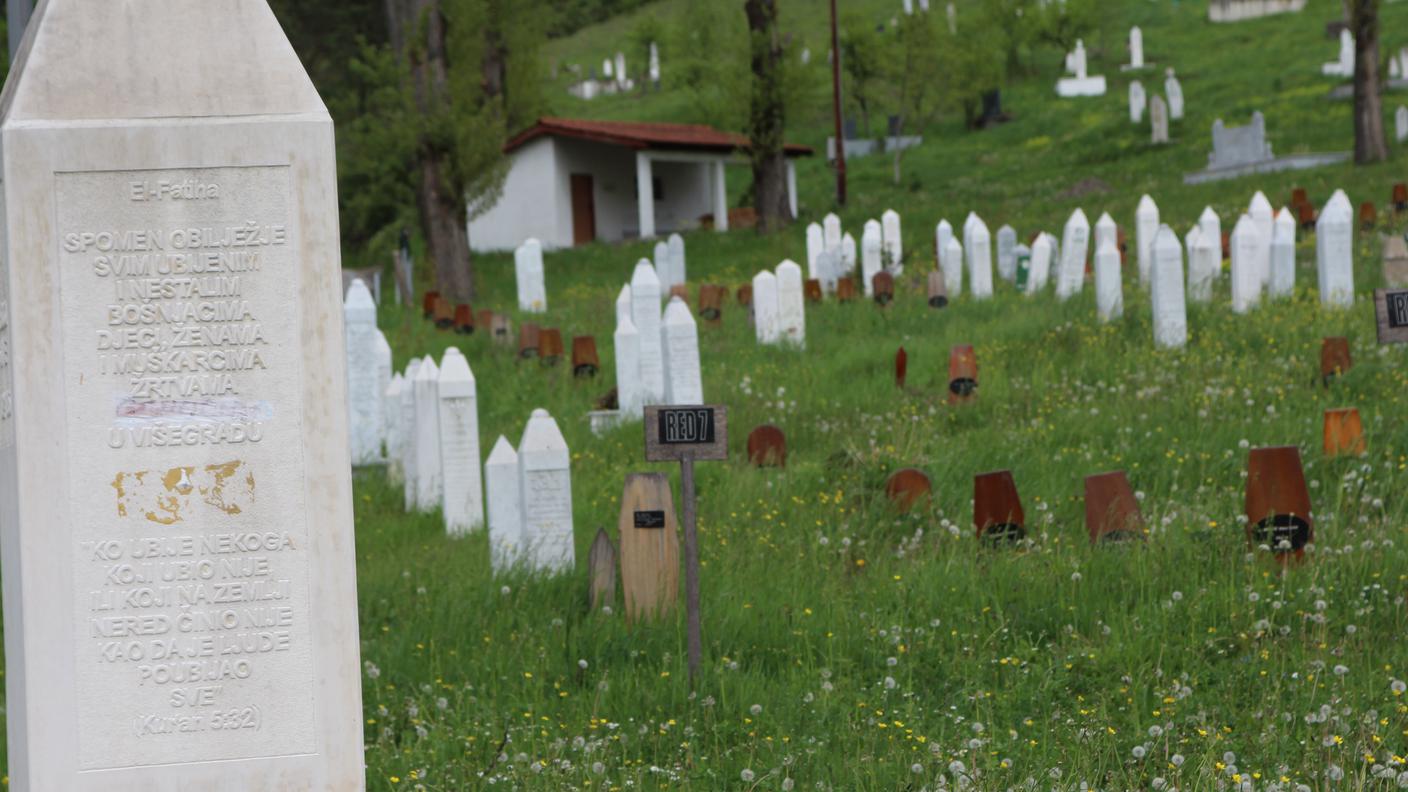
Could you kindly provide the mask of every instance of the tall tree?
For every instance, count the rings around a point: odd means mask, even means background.
[[[1350,27],[1355,39],[1354,100],[1355,146],[1355,160],[1359,165],[1387,160],[1388,155],[1383,123],[1380,90],[1379,36],[1378,0],[1350,0]]]
[[[783,81],[783,49],[778,31],[776,0],[746,0],[745,8],[750,38],[750,60],[752,72],[752,93],[749,129],[753,178],[753,189],[759,231],[765,233],[783,228],[793,220],[789,198],[784,147],[785,119]]]

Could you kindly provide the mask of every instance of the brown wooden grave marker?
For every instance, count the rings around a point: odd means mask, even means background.
[[[699,314],[702,319],[713,324],[717,324],[721,320],[725,291],[723,287],[715,285],[705,285],[700,287],[699,298]]]
[[[423,318],[428,320],[433,319],[436,302],[440,297],[439,291],[428,291],[423,294],[422,306]]]
[[[451,329],[454,325],[454,307],[447,299],[441,298],[437,298],[433,310],[433,320],[436,327],[441,330]]]
[[[808,303],[820,303],[823,299],[823,293],[821,281],[818,279],[807,279],[804,283],[804,297]]]
[[[1136,498],[1123,470],[1085,477],[1085,510],[1087,526],[1091,543],[1143,539],[1145,534],[1144,520]]]
[[[1391,202],[1397,212],[1408,210],[1408,183],[1400,183],[1393,184],[1391,192]]]
[[[627,475],[621,503],[619,522],[621,576],[627,621],[631,623],[668,616],[674,609],[678,598],[679,556],[678,530],[669,480],[663,473],[644,473]]]
[[[886,494],[897,509],[902,512],[908,512],[923,501],[927,503],[932,493],[932,484],[927,474],[915,468],[904,468],[891,475],[886,484]]]
[[[1245,496],[1246,534],[1249,545],[1265,544],[1284,560],[1304,558],[1304,546],[1314,541],[1312,510],[1298,447],[1293,446],[1255,448],[1250,451]]]
[[[837,286],[837,295],[838,301],[844,303],[856,300],[856,289],[855,280],[849,276],[839,278]]]
[[[979,543],[993,547],[1017,543],[1026,537],[1024,510],[1011,471],[1003,470],[976,475],[974,479],[974,522]]]
[[[1363,434],[1362,421],[1358,410],[1354,408],[1327,409],[1324,414],[1323,440],[1325,456],[1332,457],[1348,454],[1358,456],[1363,455],[1367,449],[1366,442]]]
[[[1377,223],[1377,214],[1375,206],[1372,202],[1362,202],[1359,208],[1359,217],[1361,230],[1367,232],[1373,229]]]
[[[752,284],[746,284],[739,287],[737,291],[737,301],[741,306],[748,307],[752,305]]]
[[[495,343],[505,346],[510,346],[512,342],[512,322],[509,317],[501,314],[493,314],[491,321],[492,337]]]
[[[672,299],[677,297],[687,303],[689,302],[688,286],[684,284],[677,284],[670,287],[669,296]]]
[[[606,530],[602,528],[598,532],[590,549],[588,562],[589,570],[589,584],[590,606],[593,611],[612,604],[616,586],[618,552]]]
[[[785,467],[787,455],[786,439],[781,429],[772,424],[764,424],[755,428],[748,436],[747,447],[749,463],[757,467]]]

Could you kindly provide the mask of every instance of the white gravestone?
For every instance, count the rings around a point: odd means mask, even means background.
[[[400,372],[393,375],[390,385],[384,393],[384,402],[386,406],[386,427],[387,477],[392,484],[401,484],[404,480],[404,472],[402,464],[403,431],[401,425],[401,404],[403,389],[405,382]]]
[[[528,238],[515,252],[515,270],[519,310],[528,313],[544,313],[547,309],[547,299],[545,287],[545,277],[541,244],[536,238]]]
[[[1137,207],[1135,228],[1136,234],[1137,258],[1141,286],[1148,287],[1152,263],[1152,244],[1160,225],[1160,217],[1158,208],[1151,197],[1147,195],[1142,196]]]
[[[818,267],[822,289],[827,294],[834,294],[837,289],[837,284],[842,272],[841,253],[840,249],[828,249],[822,251],[818,260]]]
[[[1172,68],[1166,69],[1165,92],[1167,99],[1170,120],[1180,120],[1184,119],[1185,109],[1184,95],[1181,85]]]
[[[488,537],[493,571],[502,572],[522,559],[523,533],[518,455],[507,439],[500,435],[485,464],[484,475]]]
[[[949,264],[946,259],[948,243],[953,237],[953,228],[947,219],[941,219],[935,229],[935,248],[940,270],[944,272],[946,281],[949,271]],[[949,298],[956,298],[956,294],[949,292]],[[946,282],[946,288],[952,286]],[[959,264],[960,271],[963,265]]]
[[[866,297],[873,297],[873,277],[883,269],[883,255],[882,234],[880,224],[873,219],[865,223],[861,244],[861,276]]]
[[[659,84],[661,77],[659,51],[656,42],[651,41],[649,48],[648,73],[650,82],[654,84]]]
[[[1065,98],[1092,96],[1102,96],[1106,91],[1106,79],[1102,76],[1087,76],[1087,59],[1083,41],[1078,39],[1075,50],[1066,55],[1066,68],[1073,76],[1060,78],[1056,87],[1058,95]]]
[[[524,546],[534,568],[551,572],[569,571],[574,567],[575,555],[569,449],[556,422],[545,409],[536,409],[532,413],[519,445],[521,515]]]
[[[1322,75],[1345,78],[1352,77],[1354,73],[1355,43],[1353,35],[1347,27],[1340,30],[1339,50],[1335,61],[1322,64]]]
[[[619,85],[626,86],[628,83],[626,64],[624,53],[618,51],[615,56],[615,77]]]
[[[1128,96],[1129,106],[1129,117],[1131,123],[1138,124],[1142,122],[1143,115],[1147,106],[1147,94],[1140,81],[1136,80],[1130,83]]]
[[[640,376],[640,343],[639,334],[629,314],[619,315],[613,338],[616,372],[618,409],[621,415],[636,418],[642,417],[643,409]]]
[[[427,512],[440,506],[443,481],[440,460],[439,398],[438,393],[439,369],[433,358],[427,354],[418,370],[414,384],[414,392],[416,423],[415,450],[416,460],[416,510]]]
[[[966,249],[970,279],[970,290],[976,300],[990,299],[993,295],[993,285],[992,247],[989,229],[981,219],[977,218],[969,230],[968,235],[969,242]]]
[[[1288,297],[1294,292],[1296,261],[1295,255],[1296,239],[1296,222],[1288,208],[1283,207],[1277,214],[1274,223],[1270,250],[1271,260],[1271,276],[1269,286],[1269,294],[1270,298]]]
[[[662,325],[662,341],[666,375],[666,403],[673,405],[704,405],[697,326],[689,308],[682,299],[674,297],[665,309]]]
[[[642,259],[637,265],[631,281],[632,307],[632,322],[639,334],[639,361],[640,405],[663,404],[665,389],[662,350],[660,345],[661,303],[661,286],[655,271],[648,260]]]
[[[1095,225],[1093,241],[1096,250],[1108,243],[1114,246],[1118,252],[1118,229],[1117,225],[1111,216],[1106,212],[1101,214]]]
[[[855,238],[848,232],[843,235],[841,245],[841,277],[850,276],[855,270],[857,263],[857,246]]]
[[[882,236],[882,241],[885,257],[885,268],[893,274],[898,275],[903,273],[903,253],[901,235],[901,219],[898,213],[891,209],[885,211],[881,216]]]
[[[4,221],[0,275],[0,558],[3,566],[8,789],[17,792],[88,792],[361,790],[365,788],[346,364],[333,123],[267,4],[261,1],[48,0],[39,4],[5,87],[0,135]],[[165,346],[160,355],[127,346],[141,337]]]
[[[1155,346],[1162,348],[1181,348],[1186,345],[1188,335],[1184,281],[1182,249],[1177,234],[1165,224],[1158,232],[1152,247],[1154,257],[1151,290]]]
[[[1017,267],[1016,248],[1018,244],[1016,231],[1009,225],[1004,225],[998,229],[996,240],[997,256],[997,267],[999,276],[1010,283],[1015,280]]]
[[[1056,288],[1056,296],[1063,301],[1080,293],[1083,288],[1087,255],[1090,241],[1090,227],[1088,219],[1083,210],[1077,208],[1072,214],[1064,227],[1061,250],[1061,261]]]
[[[1408,106],[1400,106],[1395,113],[1395,118],[1396,138],[1397,142],[1403,142],[1408,141]]]
[[[1352,307],[1354,299],[1353,256],[1353,209],[1343,190],[1337,190],[1322,211],[1317,223],[1316,238],[1318,283],[1322,305],[1329,307]]]
[[[1248,213],[1257,226],[1261,246],[1256,260],[1263,287],[1268,286],[1271,278],[1271,248],[1274,220],[1274,212],[1268,199],[1262,192],[1258,190],[1253,197],[1249,205]]]
[[[404,480],[404,511],[415,512],[417,503],[417,459],[416,446],[417,438],[416,421],[415,380],[422,362],[419,357],[409,361],[403,379],[401,410],[402,450],[402,469]]]
[[[355,279],[348,290],[344,308],[349,425],[352,462],[355,466],[375,464],[381,459],[382,410],[377,359],[377,345],[376,306],[366,285],[361,279]]]
[[[632,317],[633,307],[633,299],[630,284],[626,283],[622,288],[618,295],[615,305],[617,322],[619,323],[623,317],[628,318]]]
[[[770,346],[779,342],[779,299],[777,278],[771,271],[763,270],[753,277],[752,307],[756,337],[759,344]]]
[[[1261,294],[1260,257],[1263,247],[1260,237],[1260,231],[1256,223],[1249,215],[1243,214],[1238,220],[1231,235],[1231,298],[1232,310],[1236,313],[1246,313],[1259,303]]]
[[[1221,269],[1221,244],[1220,235],[1215,239],[1204,232],[1204,225],[1196,225],[1188,237],[1188,254],[1189,268],[1187,298],[1193,302],[1206,303],[1212,299],[1214,286],[1220,277]]]
[[[1222,260],[1222,238],[1220,217],[1209,205],[1201,213],[1198,222],[1199,227],[1205,242],[1213,243],[1216,247],[1219,266]]]
[[[1050,276],[1051,264],[1055,254],[1055,246],[1053,237],[1043,231],[1033,244],[1032,249],[1031,267],[1027,284],[1026,294],[1031,295],[1037,294],[1046,288]]]
[[[670,256],[668,243],[662,239],[654,245],[653,256],[653,263],[659,282],[660,293],[662,297],[669,294],[672,287],[681,283],[673,269],[672,261]]]
[[[1116,245],[1106,241],[1097,248],[1094,259],[1094,269],[1098,316],[1101,322],[1109,322],[1121,317],[1123,310],[1122,281],[1121,276],[1120,255]]]
[[[1144,68],[1144,58],[1142,30],[1137,26],[1133,26],[1129,32],[1129,46],[1130,62],[1123,67],[1127,70],[1136,70]]]
[[[789,260],[785,260],[776,268],[778,316],[778,334],[782,341],[800,347],[805,346],[805,302],[802,273],[800,266]]]
[[[612,60],[608,58],[602,62],[602,74],[604,78],[613,78],[614,72],[613,64]]]
[[[953,301],[962,293],[965,267],[965,258],[963,246],[955,236],[948,239],[946,251],[943,258],[948,269],[944,272],[945,289],[949,300]]]
[[[686,249],[684,239],[677,233],[672,233],[667,239],[668,257],[670,264],[672,281],[671,285],[685,285],[688,281],[686,259]],[[668,295],[668,288],[664,291]]]
[[[383,448],[388,430],[387,405],[385,398],[385,393],[391,382],[393,358],[392,351],[388,340],[383,332],[378,329],[375,334],[376,342],[376,360],[378,387],[378,413],[380,417],[378,444],[379,454],[384,453]]]
[[[1156,145],[1169,143],[1169,113],[1167,105],[1163,98],[1155,95],[1150,102],[1151,142]]]
[[[815,279],[820,279],[821,275],[819,271],[819,257],[825,247],[824,238],[824,229],[816,223],[811,223],[806,228],[806,257],[808,278]]]
[[[828,213],[823,219],[823,250],[839,250],[841,245],[842,235],[842,228],[840,219],[835,213]]]
[[[467,360],[458,348],[450,347],[445,351],[440,369],[437,392],[439,403],[438,420],[439,424],[442,480],[442,511],[447,533],[452,536],[458,536],[483,526],[483,489],[481,475],[476,382]]]

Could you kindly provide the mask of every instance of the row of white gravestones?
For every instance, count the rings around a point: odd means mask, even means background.
[[[658,242],[654,249],[654,265],[659,283],[659,287],[661,295],[668,295],[673,287],[685,285],[687,281],[687,270],[685,244],[683,239],[677,232],[670,235],[666,241]]]
[[[542,249],[540,242],[534,238],[529,238],[515,250],[515,271],[519,311],[531,313],[544,313],[547,309],[547,301]]]
[[[1296,223],[1288,208],[1282,208],[1273,218],[1267,229],[1258,216],[1262,212],[1256,211],[1241,215],[1231,235],[1232,271],[1232,309],[1238,313],[1245,313],[1260,302],[1263,289],[1272,298],[1287,297],[1293,292],[1295,283],[1295,267]],[[1213,255],[1211,249],[1206,253],[1190,249],[1190,290],[1194,295],[1193,299],[1201,301],[1208,299],[1210,288],[1202,289],[1202,281],[1213,279],[1205,274]],[[1196,243],[1199,247],[1213,248],[1211,241],[1198,227]],[[1196,274],[1194,270],[1194,261],[1198,262]]]
[[[554,572],[570,570],[575,562],[570,463],[570,451],[556,422],[545,409],[533,410],[516,451],[504,436],[499,437],[485,464],[483,477],[487,496],[488,533],[493,571],[499,572],[519,564],[535,570]]]
[[[758,343],[766,345],[786,343],[800,347],[805,346],[805,302],[801,267],[789,259],[778,265],[775,273],[765,270],[757,274],[753,280],[753,307],[755,330]]]
[[[993,287],[992,245],[989,229],[982,219],[971,212],[964,226],[964,245],[970,281],[970,290],[975,300],[983,300],[993,297]]]
[[[1090,224],[1083,210],[1076,208],[1064,227],[1061,246],[1062,256],[1056,286],[1056,296],[1063,301],[1080,293],[1083,289],[1086,261],[1090,240]]]
[[[352,463],[356,465],[376,464],[382,462],[382,448],[385,438],[383,362],[389,379],[390,347],[377,325],[377,308],[368,287],[361,279],[355,279],[348,290],[343,309],[344,313],[350,448]]]
[[[1338,307],[1351,307],[1354,301],[1353,252],[1353,211],[1348,198],[1342,190],[1337,190],[1322,210],[1316,228],[1317,269],[1320,298],[1323,305]]]
[[[865,223],[861,243],[861,276],[864,292],[867,297],[873,296],[873,278],[883,269],[884,263],[882,232],[880,223],[874,220],[870,220]]]
[[[398,374],[385,391],[389,431],[387,439],[391,478],[403,482],[406,511],[429,511],[440,507],[449,534],[458,536],[483,524],[482,487],[479,471],[479,446],[476,383],[466,358],[457,348],[449,348],[438,366],[431,356],[411,360],[403,376]]]
[[[903,273],[903,248],[901,238],[901,222],[900,215],[892,209],[888,209],[881,215],[882,241],[885,259],[885,268],[894,275],[899,275]]]
[[[699,404],[703,401],[697,326],[687,304],[678,297],[672,298],[662,317],[659,307],[659,281],[648,261],[641,260],[633,274],[632,283],[623,287],[616,304],[617,327],[613,336],[616,362],[618,408],[623,417],[640,418],[646,405],[661,404]],[[658,374],[661,389],[658,393],[645,387],[646,379],[654,380]],[[644,338],[647,326],[655,328],[655,344],[647,344]]]

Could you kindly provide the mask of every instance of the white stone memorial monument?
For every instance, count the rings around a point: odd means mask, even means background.
[[[1030,271],[1025,294],[1032,295],[1037,294],[1045,289],[1049,281],[1052,261],[1055,255],[1055,241],[1051,235],[1044,232],[1038,236],[1032,247],[1032,255]]]
[[[1143,115],[1147,107],[1147,94],[1140,81],[1134,80],[1130,84],[1128,91],[1129,113],[1130,123],[1137,124],[1142,123]]]
[[[556,422],[545,409],[535,409],[531,415],[518,448],[521,527],[524,547],[535,569],[553,572],[570,571],[574,565],[575,554],[570,466],[570,451]]]
[[[764,269],[753,277],[752,307],[755,332],[758,343],[764,345],[773,345],[779,342],[779,301],[777,277],[770,271]]]
[[[1352,307],[1354,302],[1353,246],[1353,210],[1348,198],[1342,190],[1337,190],[1322,210],[1317,222],[1316,235],[1318,285],[1322,305],[1329,307]]]
[[[1288,297],[1294,292],[1296,268],[1295,248],[1296,244],[1296,222],[1288,208],[1283,207],[1277,214],[1274,222],[1270,249],[1271,271],[1268,294],[1272,298]]]
[[[453,536],[460,536],[483,526],[484,503],[481,471],[476,382],[467,360],[458,348],[450,347],[445,351],[440,368],[437,392],[439,403],[438,419],[440,432],[442,491],[441,505],[447,533]]]
[[[1263,288],[1269,285],[1271,277],[1271,249],[1274,221],[1274,212],[1268,199],[1262,191],[1257,191],[1249,203],[1248,213],[1257,226],[1260,248],[1257,255],[1256,261]]]
[[[882,234],[880,224],[873,220],[865,222],[861,244],[861,274],[863,289],[866,297],[873,297],[873,277],[883,269],[883,253]]]
[[[968,243],[965,247],[970,281],[970,290],[975,300],[983,300],[993,297],[993,285],[992,247],[989,229],[983,221],[975,215],[974,221],[967,230]]]
[[[805,302],[802,273],[800,266],[790,260],[786,260],[779,264],[776,270],[778,316],[777,323],[777,331],[781,341],[799,347],[805,347]]]
[[[903,274],[903,249],[901,235],[901,222],[900,215],[892,209],[888,209],[881,216],[882,242],[884,254],[884,267],[894,275]]]
[[[807,272],[807,278],[818,279],[822,277],[819,270],[819,259],[822,252],[825,248],[825,239],[823,227],[816,223],[810,223],[806,228],[805,233]]]
[[[1182,249],[1177,234],[1165,224],[1159,229],[1153,244],[1153,268],[1151,290],[1155,346],[1162,348],[1181,348],[1186,345],[1188,335],[1182,254]]]
[[[520,488],[518,454],[506,438],[500,435],[485,464],[484,475],[488,536],[493,571],[500,572],[523,560],[522,503]]]
[[[423,358],[414,382],[414,394],[416,433],[414,441],[416,462],[416,511],[428,512],[440,506],[443,481],[441,468],[438,383],[439,379],[439,368],[432,357],[428,355]]]
[[[1262,284],[1260,258],[1263,248],[1258,227],[1251,215],[1243,214],[1238,220],[1231,234],[1231,306],[1234,313],[1246,313],[1260,303]]]
[[[1097,247],[1094,259],[1094,270],[1098,317],[1100,321],[1108,323],[1122,316],[1123,308],[1121,265],[1119,251],[1113,243],[1106,241]]]
[[[1220,236],[1215,239],[1204,232],[1204,226],[1200,224],[1195,226],[1187,238],[1188,261],[1189,267],[1187,297],[1191,302],[1206,303],[1211,301],[1215,284],[1220,279],[1221,265],[1221,243]]]
[[[378,371],[377,310],[370,291],[361,278],[353,280],[344,303],[348,405],[352,464],[357,465],[371,465],[381,462],[381,439],[384,431],[382,397]]]
[[[622,315],[618,315],[617,326],[613,336],[615,359],[618,410],[623,417],[640,418],[643,413],[640,376],[640,343],[639,334],[629,313]]]
[[[666,376],[666,392],[665,403],[673,405],[704,405],[697,326],[688,306],[681,298],[675,296],[665,308],[662,325],[662,345]]]
[[[400,423],[402,434],[401,450],[404,487],[404,510],[408,512],[415,511],[417,503],[416,448],[417,437],[416,422],[415,380],[422,362],[420,358],[413,358],[408,364],[404,374],[400,409],[402,418]]]
[[[1064,226],[1061,250],[1061,262],[1056,287],[1056,296],[1063,301],[1080,293],[1083,288],[1087,255],[1090,241],[1090,227],[1088,219],[1082,209],[1076,208]]]
[[[630,286],[632,298],[632,321],[639,335],[639,362],[640,404],[644,406],[663,403],[665,388],[660,329],[661,323],[661,285],[654,268],[648,260],[642,258],[635,268]]]
[[[1010,283],[1015,280],[1017,267],[1016,249],[1018,245],[1017,232],[1009,225],[1004,224],[998,231],[996,239],[997,257],[997,268],[1000,277]]]
[[[536,238],[528,238],[515,252],[515,270],[519,310],[528,313],[545,313],[547,309],[547,299],[545,287],[545,276],[541,244]]]
[[[667,250],[671,279],[670,286],[683,285],[688,283],[685,242],[679,233],[672,233],[667,239]],[[662,289],[665,294],[669,293],[668,288],[662,282]]]
[[[1137,259],[1141,286],[1148,287],[1152,265],[1152,244],[1161,224],[1159,210],[1152,198],[1147,194],[1142,196],[1137,207],[1135,227],[1136,235]]]

